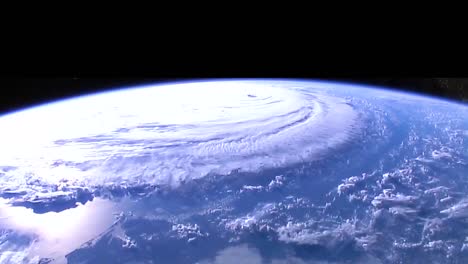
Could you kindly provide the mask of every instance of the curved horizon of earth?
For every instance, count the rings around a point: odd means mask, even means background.
[[[235,263],[425,263],[467,263],[468,256],[468,105],[435,98],[362,85],[321,81],[249,79],[245,80],[218,80],[155,84],[78,97],[35,107],[0,117],[0,263]]]

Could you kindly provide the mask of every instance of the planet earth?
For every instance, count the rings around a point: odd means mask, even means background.
[[[379,87],[323,81],[270,79],[215,80],[166,83],[125,88],[58,101],[0,116],[0,263],[146,263],[276,263],[468,263],[468,105],[441,99]]]

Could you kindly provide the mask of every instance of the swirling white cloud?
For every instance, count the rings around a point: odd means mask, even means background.
[[[88,186],[115,184],[136,185],[142,183],[177,185],[181,182],[202,177],[208,174],[227,174],[234,170],[254,172],[266,168],[285,166],[304,161],[315,160],[350,140],[360,127],[359,116],[345,100],[326,95],[320,88],[324,85],[319,82],[255,81],[234,80],[167,84],[121,90],[77,98],[34,108],[0,118],[0,165],[15,169],[4,169],[2,180],[5,185],[17,184],[23,175],[49,184],[57,184],[65,180],[69,183]]]

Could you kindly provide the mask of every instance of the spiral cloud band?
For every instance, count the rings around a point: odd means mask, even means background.
[[[32,180],[50,184],[65,182],[84,186],[94,186],[118,184],[136,185],[145,183],[177,186],[180,182],[203,177],[209,174],[227,174],[235,170],[253,172],[266,168],[282,167],[301,162],[318,159],[351,139],[360,126],[358,113],[342,99],[336,98],[321,92],[320,83],[307,82],[255,81],[234,80],[167,84],[115,91],[77,98],[34,108],[0,118],[0,147],[0,165],[4,175],[0,180],[5,186],[26,184]]]

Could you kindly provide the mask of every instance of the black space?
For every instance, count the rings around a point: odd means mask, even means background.
[[[0,79],[1,94],[0,99],[0,113],[5,113],[48,102],[65,98],[102,91],[110,90],[121,87],[128,87],[152,83],[157,83],[175,81],[205,79],[200,76],[194,76],[186,75],[192,78],[175,78],[123,77],[113,76],[104,78],[88,77],[33,77],[10,77]],[[468,101],[468,78],[360,78],[319,78],[315,77],[309,79],[318,79],[360,83],[384,86],[409,91],[418,92],[460,101]],[[234,75],[233,77],[241,77],[241,75]],[[231,77],[228,75],[217,77]],[[290,76],[286,76],[276,76],[277,78]],[[275,77],[268,74],[266,77]],[[251,74],[246,77],[252,77]],[[291,76],[296,78],[299,76]]]
[[[388,32],[382,32],[382,39],[372,36],[367,41],[355,30],[349,30],[349,36],[323,28],[331,35],[323,39],[316,36],[316,29],[298,34],[285,35],[274,28],[274,34],[270,35],[254,27],[254,36],[244,36],[225,32],[217,29],[203,34],[203,28],[197,28],[192,36],[177,30],[167,38],[160,30],[140,32],[135,28],[130,28],[132,38],[121,33],[122,28],[118,27],[112,32],[111,27],[99,28],[96,35],[81,34],[66,27],[60,29],[60,33],[47,36],[38,30],[33,40],[19,41],[19,37],[6,42],[7,46],[0,62],[0,114],[51,101],[83,94],[143,84],[186,79],[190,80],[212,78],[295,78],[331,80],[371,84],[435,95],[462,101],[468,101],[468,75],[468,67],[465,63],[466,52],[456,52],[454,41],[445,41],[451,48],[443,49],[428,49],[429,44],[438,38],[425,39],[425,45],[418,45]],[[26,37],[32,38],[29,34],[19,32]]]

